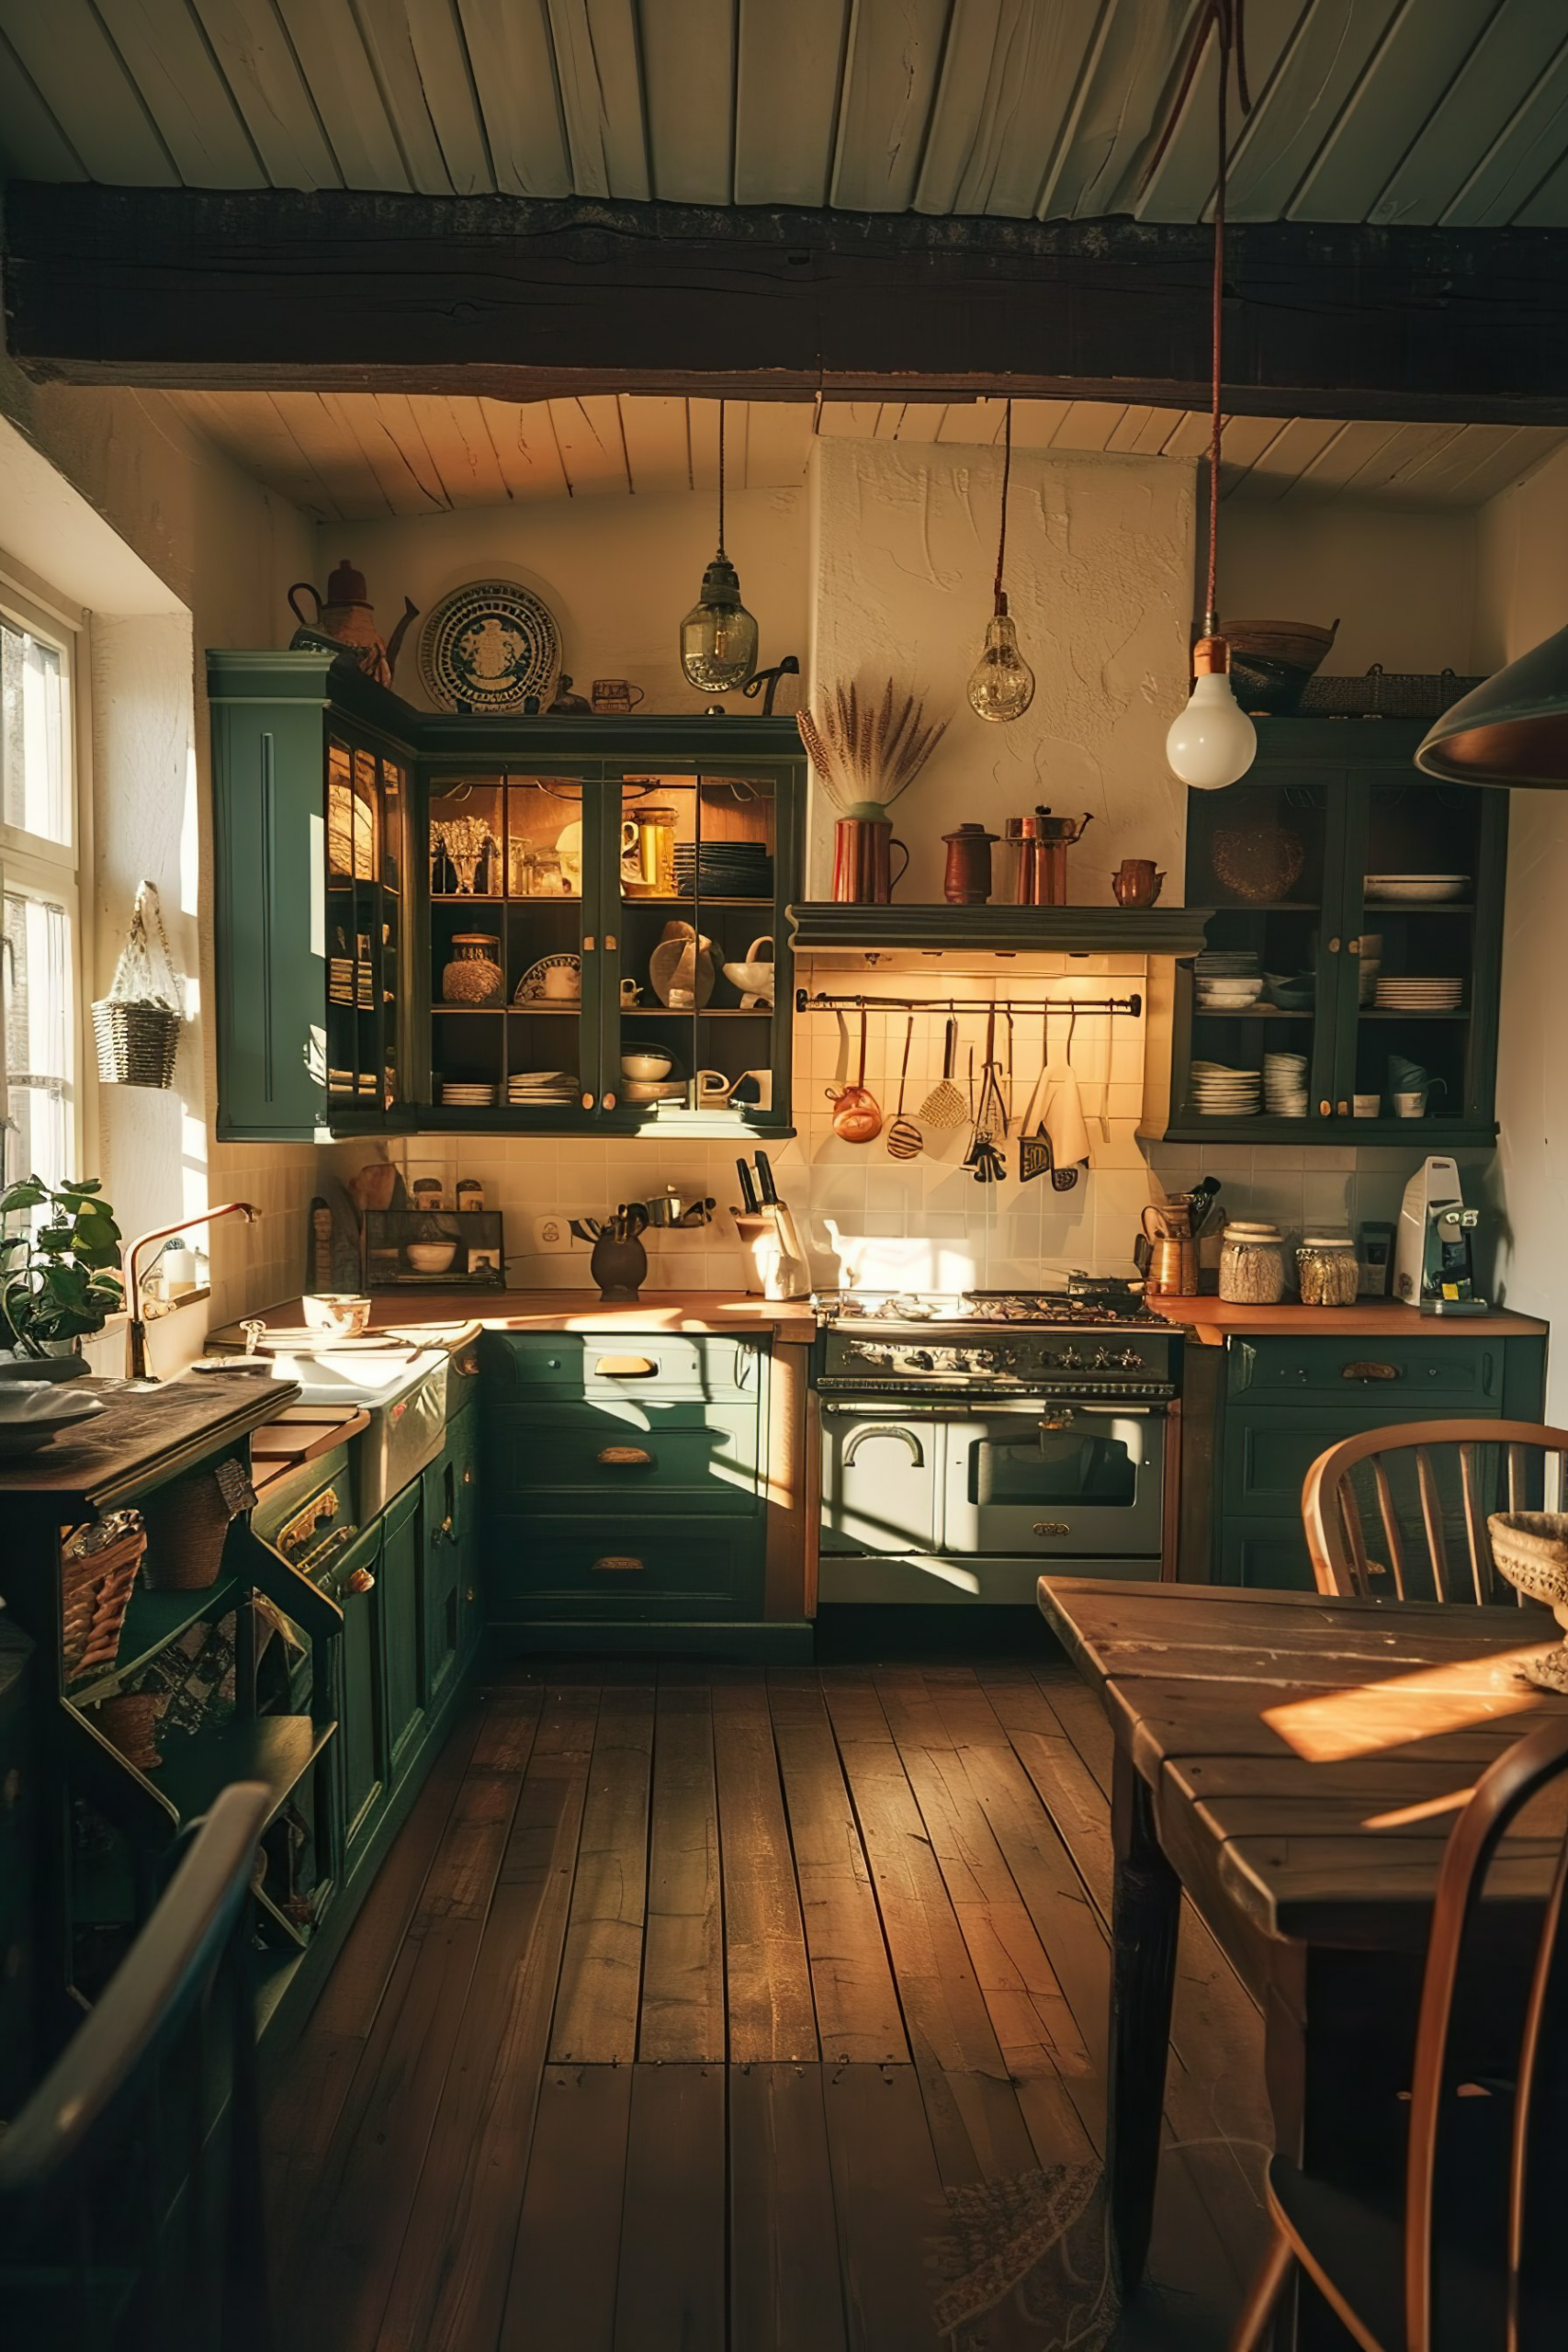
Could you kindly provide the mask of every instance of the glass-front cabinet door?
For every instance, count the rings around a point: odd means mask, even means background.
[[[403,761],[329,724],[326,752],[325,910],[326,1001],[323,1057],[327,1125],[350,1129],[375,1125],[396,1114],[403,1098],[401,1058],[401,950],[405,912],[402,886],[408,772]]]

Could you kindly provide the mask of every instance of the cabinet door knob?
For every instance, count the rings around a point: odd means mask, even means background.
[[[595,935],[588,934],[581,939],[581,953],[586,954],[595,952],[596,944]]]
[[[602,1097],[602,1107],[607,1111],[613,1111],[616,1104],[616,1094],[613,1091],[608,1091]]]
[[[618,943],[617,936],[613,933],[606,933],[604,939],[604,948],[606,952],[615,952],[617,948]]]
[[[344,1581],[344,1592],[357,1596],[367,1594],[374,1589],[376,1581],[375,1576],[369,1569],[362,1566],[351,1572]]]
[[[581,1106],[585,1110],[592,1110],[594,1106],[594,1098],[591,1091],[585,1091],[581,1098]]]
[[[631,1555],[604,1555],[591,1563],[591,1572],[640,1572],[645,1568],[645,1563],[641,1558]]]
[[[1339,1100],[1336,1106],[1337,1114],[1341,1116],[1348,1116],[1349,1106],[1347,1100]]]
[[[1337,935],[1330,938],[1327,944],[1329,953],[1334,954],[1340,952],[1342,943],[1339,937]]]
[[[1325,1117],[1331,1115],[1332,1104],[1328,1100],[1322,1100],[1318,1105],[1319,1115]]]
[[[462,1476],[462,1483],[466,1486],[472,1486],[474,1479],[474,1472],[471,1466],[464,1469]]]

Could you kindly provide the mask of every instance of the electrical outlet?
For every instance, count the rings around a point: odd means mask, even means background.
[[[568,1218],[563,1215],[551,1214],[536,1217],[531,1223],[535,1250],[539,1254],[558,1254],[567,1253],[581,1246],[571,1233]]]

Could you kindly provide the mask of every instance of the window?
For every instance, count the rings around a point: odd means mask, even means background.
[[[83,1009],[77,865],[79,851],[73,700],[72,632],[20,602],[0,582],[0,1079],[4,1087],[3,1171],[6,1181],[34,1170],[51,1182],[79,1171],[81,1142],[80,1029]]]

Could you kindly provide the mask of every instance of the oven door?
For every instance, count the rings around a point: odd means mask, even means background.
[[[1114,1555],[1146,1558],[1156,1575],[1161,1555],[1165,1411],[1159,1405],[1078,1404],[1018,1400],[1004,1407],[958,1407],[947,1427],[942,1549],[954,1555]]]
[[[821,1508],[821,1549],[841,1554],[929,1554],[936,1548],[939,1490],[943,1474],[944,1420],[904,1412],[897,1407],[831,1402],[822,1407],[823,1469]]]

